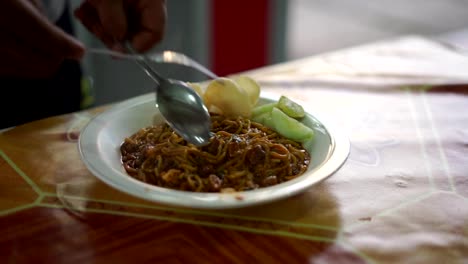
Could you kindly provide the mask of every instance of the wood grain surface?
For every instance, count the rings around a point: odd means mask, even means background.
[[[348,263],[363,263],[362,259],[342,247],[328,243],[259,234],[215,228],[130,217],[88,213],[79,218],[61,209],[33,208],[0,219],[1,234],[0,241],[0,257],[3,263],[310,263],[320,260],[338,263],[343,259]]]

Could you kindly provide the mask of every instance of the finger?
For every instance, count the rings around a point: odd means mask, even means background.
[[[102,41],[107,47],[111,48],[115,44],[115,40],[111,35],[107,34],[102,25],[99,19],[98,13],[94,7],[90,3],[86,2],[74,11],[75,16],[85,27],[89,31]]]
[[[139,32],[131,38],[131,41],[133,48],[139,52],[145,52],[149,50],[157,43],[161,40],[161,39],[160,35],[150,31],[143,31]]]
[[[44,16],[38,11],[32,3],[24,0],[19,0],[15,1],[4,1],[3,3],[4,7],[0,16],[0,24],[4,26],[3,30],[10,30],[19,39],[24,42],[34,46],[39,50],[44,53],[68,58],[79,59],[84,55],[84,48],[83,44],[54,25]]]
[[[55,37],[58,44],[58,50],[62,54],[64,58],[79,60],[84,56],[85,50],[84,44],[82,43],[77,39],[58,28],[56,30],[61,32],[56,32],[57,35],[53,37]]]
[[[167,17],[167,13],[165,1],[161,0],[150,0],[146,1],[139,1],[136,7],[137,14],[135,18],[137,21],[133,22],[135,25],[131,37],[131,42],[137,51],[144,52],[152,48],[153,46],[161,41],[164,35]]]
[[[88,3],[96,9],[99,19],[100,23],[103,28],[105,33],[109,35],[119,41],[123,41],[126,37],[127,31],[127,20],[126,13],[124,7],[123,0],[88,0]]]

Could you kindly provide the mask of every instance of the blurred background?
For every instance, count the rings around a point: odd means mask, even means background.
[[[150,52],[172,50],[184,53],[207,67],[220,76],[232,74],[256,68],[315,55],[365,43],[406,35],[421,35],[436,37],[468,29],[468,0],[462,0],[288,0],[238,0],[234,1],[218,0],[167,0],[168,16],[167,32],[164,40]],[[110,58],[101,55],[86,55],[83,66],[88,81],[90,100],[88,104],[96,105],[107,104],[152,91],[152,83],[134,63]],[[158,64],[154,66],[168,77],[189,81],[203,81],[205,77],[191,69],[180,66]],[[103,47],[101,43],[86,31],[80,24],[76,24],[77,36],[89,47]],[[81,0],[74,0],[72,8],[78,5]]]

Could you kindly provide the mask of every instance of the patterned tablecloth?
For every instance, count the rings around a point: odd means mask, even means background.
[[[137,199],[110,188],[92,175],[80,160],[77,145],[80,129],[95,115],[107,106],[26,124],[0,134],[0,263],[24,262],[93,263],[114,261],[191,263],[195,262],[260,263],[468,263],[468,95],[468,62],[468,58],[424,38],[410,36],[286,63],[245,73],[257,79],[265,91],[302,100],[311,109],[332,121],[348,134],[351,144],[350,156],[341,169],[323,182],[296,196],[264,205],[237,209],[211,211],[169,207]]]

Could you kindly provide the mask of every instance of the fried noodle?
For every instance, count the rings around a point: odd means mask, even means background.
[[[299,143],[285,138],[266,126],[241,117],[235,118],[228,118],[218,115],[212,115],[212,131],[214,135],[207,146],[199,147],[188,143],[171,129],[167,124],[157,125],[140,129],[138,132],[125,139],[120,148],[123,166],[129,175],[141,181],[157,186],[186,191],[203,192],[214,192],[245,191],[278,184],[294,178],[302,174],[306,171],[310,161],[310,155]]]

